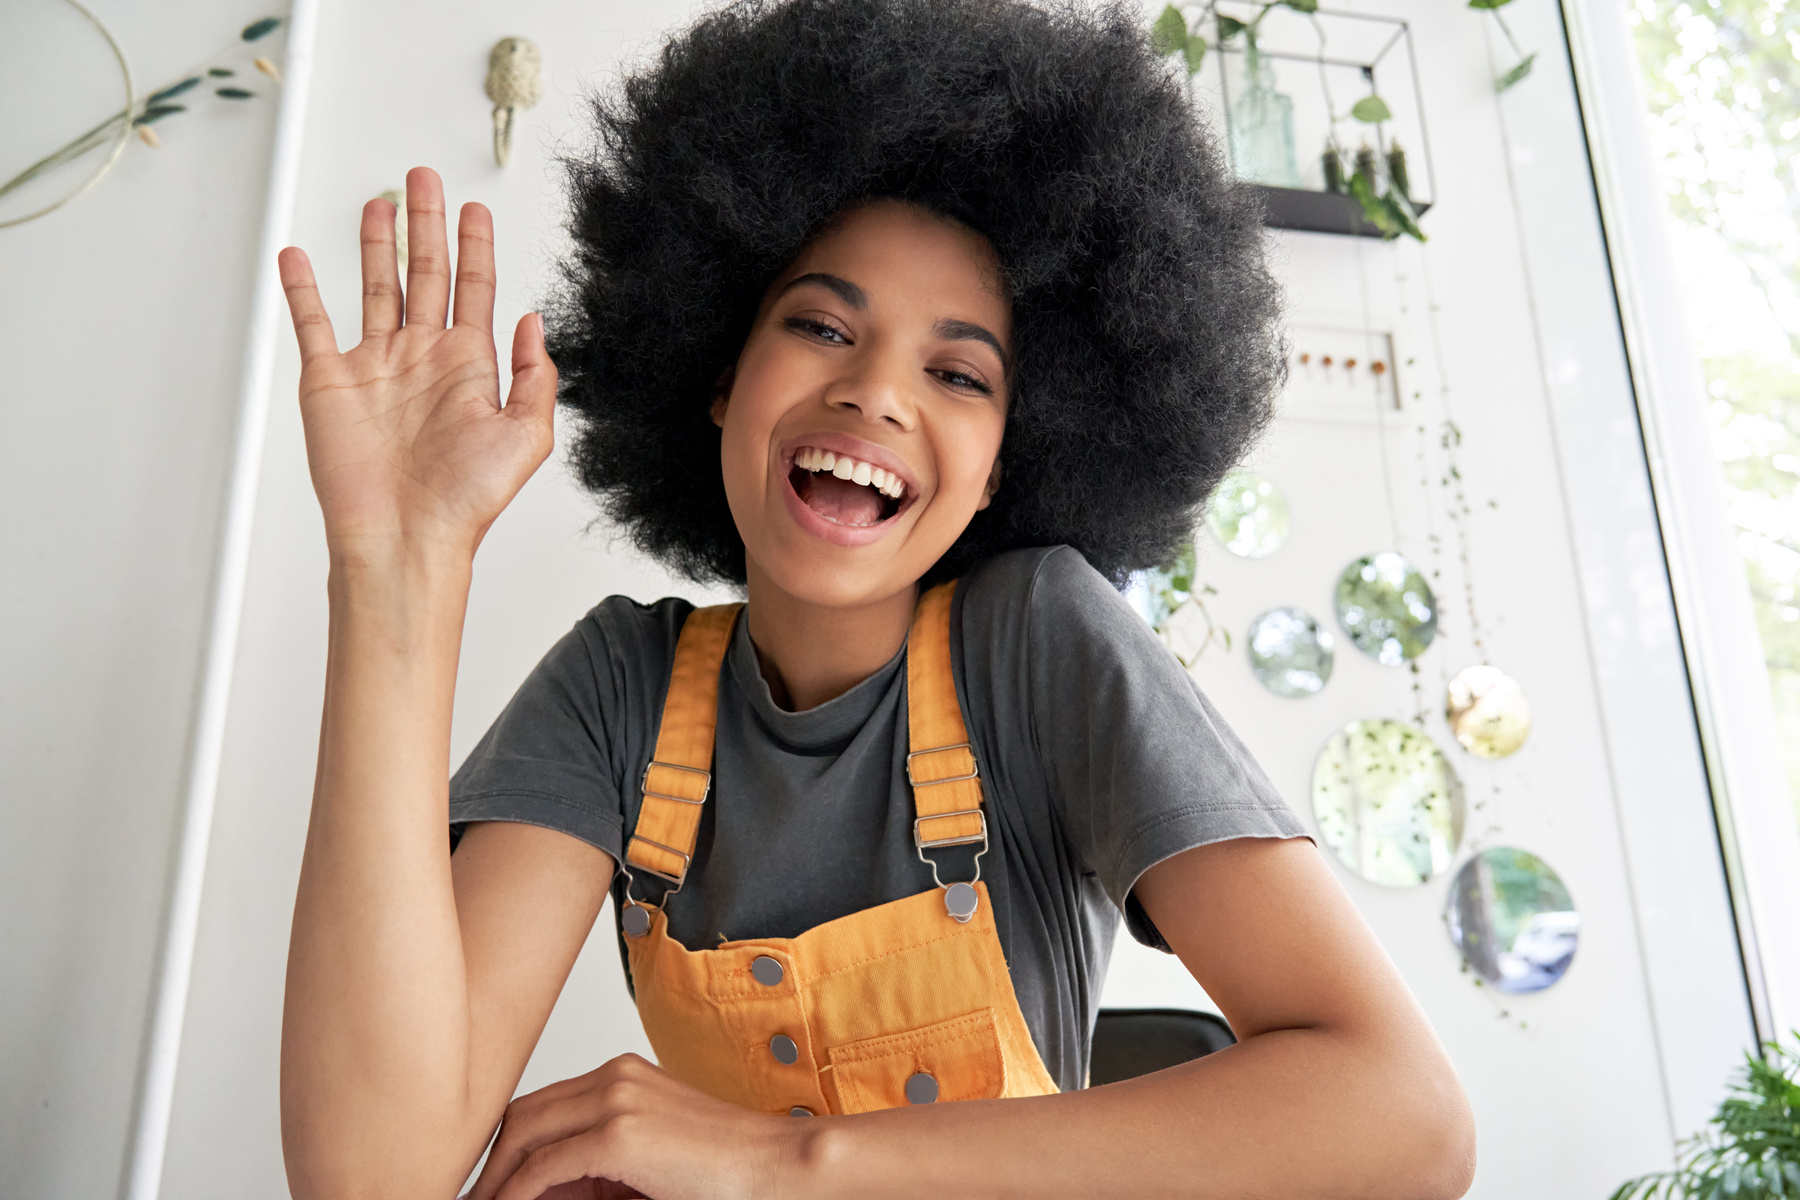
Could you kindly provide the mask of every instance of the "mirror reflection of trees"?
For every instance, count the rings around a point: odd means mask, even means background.
[[[1632,18],[1659,169],[1675,225],[1677,259],[1687,299],[1688,322],[1702,356],[1710,395],[1714,442],[1725,469],[1728,506],[1750,585],[1780,727],[1790,787],[1800,816],[1800,59],[1800,9],[1781,0],[1635,0]]]
[[[1459,869],[1452,884],[1445,914],[1447,928],[1470,970],[1505,993],[1542,991],[1561,978],[1572,962],[1579,940],[1580,917],[1561,878],[1547,864],[1530,852],[1510,847],[1497,847],[1475,854]]]
[[[1432,739],[1416,726],[1393,720],[1371,719],[1348,722],[1327,741],[1315,762],[1310,792],[1321,838],[1345,865],[1367,881],[1393,887],[1416,886],[1445,871],[1453,860],[1463,832],[1464,804],[1461,783]]]

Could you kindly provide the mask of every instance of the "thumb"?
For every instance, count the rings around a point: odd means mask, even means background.
[[[558,375],[545,346],[542,314],[528,312],[515,327],[511,356],[512,380],[504,411],[511,418],[548,427],[552,424]]]

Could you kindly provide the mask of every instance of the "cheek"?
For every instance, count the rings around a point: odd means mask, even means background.
[[[941,444],[946,450],[938,459],[944,466],[940,486],[960,503],[979,504],[985,497],[988,482],[1001,445],[1004,428],[1004,415],[983,413],[955,424]]]

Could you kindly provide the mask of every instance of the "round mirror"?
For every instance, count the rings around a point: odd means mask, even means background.
[[[1451,937],[1470,969],[1502,992],[1517,993],[1540,991],[1555,983],[1567,970],[1577,949],[1580,920],[1568,892],[1557,874],[1537,856],[1517,848],[1499,847],[1480,852],[1463,865],[1454,878],[1446,908],[1446,921]]]
[[[1247,640],[1251,668],[1256,678],[1274,694],[1285,697],[1301,697],[1318,693],[1330,678],[1334,657],[1334,637],[1309,614],[1298,608],[1278,607],[1261,614],[1251,624]]]
[[[1220,482],[1207,505],[1206,518],[1208,526],[1223,545],[1234,554],[1250,558],[1265,557],[1279,548],[1289,532],[1289,510],[1284,494],[1266,477],[1247,471],[1232,471]]]
[[[1314,813],[1322,838],[1344,864],[1369,882],[1396,887],[1418,885],[1449,868],[1463,833],[1463,800],[1460,782],[1433,740],[1416,726],[1392,720],[1371,719],[1350,722],[1328,740],[1315,761],[1311,790]]]
[[[1340,625],[1356,647],[1384,665],[1399,666],[1419,656],[1430,644],[1436,632],[1437,616],[1435,597],[1424,578],[1398,553],[1381,552],[1353,561],[1340,576],[1335,593],[1335,608]]]
[[[1197,565],[1197,550],[1191,541],[1185,543],[1171,562],[1163,566],[1135,572],[1129,579],[1126,594],[1153,629],[1161,632],[1171,616],[1187,604],[1192,595]]]
[[[1530,706],[1518,682],[1498,669],[1487,665],[1477,665],[1464,669],[1449,682],[1446,703],[1446,715],[1450,728],[1460,744],[1471,753],[1484,758],[1504,758],[1519,749],[1529,733],[1531,721]]]

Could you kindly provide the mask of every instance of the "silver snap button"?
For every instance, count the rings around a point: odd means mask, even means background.
[[[777,1034],[770,1040],[770,1050],[777,1061],[783,1065],[794,1065],[798,1059],[798,1048],[793,1039],[784,1034]]]
[[[924,1072],[918,1072],[908,1078],[904,1088],[907,1101],[913,1105],[934,1103],[939,1097],[939,1085],[933,1076]]]
[[[751,972],[756,981],[764,986],[773,987],[780,984],[784,977],[784,968],[778,960],[769,956],[759,956],[751,963]]]
[[[648,909],[638,904],[630,904],[621,916],[621,924],[626,934],[634,938],[641,937],[647,933],[651,924],[651,917]]]
[[[810,1117],[814,1115],[811,1110],[803,1106],[796,1106],[789,1109],[789,1113],[790,1117]]]
[[[948,913],[960,923],[966,923],[974,916],[979,904],[979,895],[972,884],[964,882],[958,882],[950,885],[945,891],[944,901]]]

